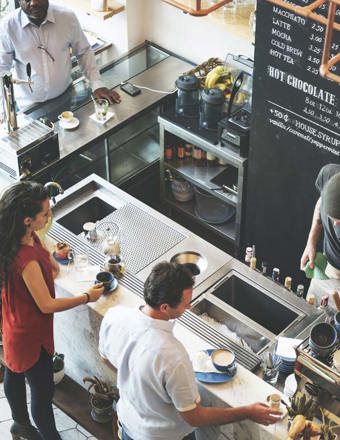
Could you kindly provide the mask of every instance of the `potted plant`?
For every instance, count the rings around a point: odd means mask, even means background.
[[[100,423],[105,423],[111,420],[113,415],[113,402],[118,400],[119,396],[118,389],[112,386],[101,380],[98,377],[94,376],[92,377],[84,377],[83,380],[84,384],[88,383],[87,388],[90,394],[89,398],[89,402],[91,407],[91,415],[92,419]]]
[[[57,385],[63,378],[65,374],[64,367],[65,363],[64,362],[64,354],[59,353],[55,352],[53,356],[53,376],[54,384]]]

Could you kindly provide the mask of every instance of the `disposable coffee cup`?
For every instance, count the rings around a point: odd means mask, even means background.
[[[109,290],[114,279],[114,277],[112,273],[105,271],[101,271],[103,272],[99,272],[96,276],[96,283],[102,283],[105,289],[105,290]]]

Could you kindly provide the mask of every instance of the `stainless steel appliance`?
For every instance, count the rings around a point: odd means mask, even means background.
[[[236,147],[242,157],[247,157],[249,148],[249,139],[251,116],[252,79],[253,61],[243,57],[234,58],[233,62],[237,69],[241,69],[236,76],[232,89],[227,111],[227,117],[218,122],[218,136],[222,146],[229,146]]]
[[[45,168],[45,167],[59,158],[59,149],[58,136],[54,129],[47,126],[39,121],[36,121],[23,114],[18,115],[19,128],[12,132],[0,135],[0,171],[16,180],[21,180]]]
[[[333,365],[332,357],[334,352],[340,348],[340,341],[338,337],[338,343],[331,354],[325,359],[320,360],[316,358],[311,349],[308,342],[308,337],[296,348],[297,360],[295,367],[295,373],[298,379],[298,389],[306,391],[316,397],[321,407],[325,409],[329,412],[328,417],[332,419],[335,423],[340,424],[340,373]]]

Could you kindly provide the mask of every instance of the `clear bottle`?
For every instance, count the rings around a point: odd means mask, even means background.
[[[331,309],[329,305],[329,297],[328,295],[324,295],[323,297],[322,295],[320,306],[317,308],[325,314],[325,319],[324,321],[329,324],[333,322],[334,316],[334,314]]]
[[[312,294],[307,294],[306,299],[307,303],[311,305],[315,305],[316,299],[315,295],[311,293]]]
[[[277,282],[279,282],[280,269],[278,268],[273,268],[272,275],[272,279]]]
[[[297,287],[296,291],[296,295],[301,298],[304,296],[304,285],[300,284]]]
[[[267,275],[268,267],[268,263],[266,261],[262,261],[261,265],[262,273],[263,275]]]

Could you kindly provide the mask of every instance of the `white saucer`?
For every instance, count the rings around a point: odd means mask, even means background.
[[[79,120],[75,117],[74,117],[68,122],[63,122],[61,119],[59,122],[59,126],[63,128],[64,129],[69,129],[67,130],[73,129],[79,126]]]

